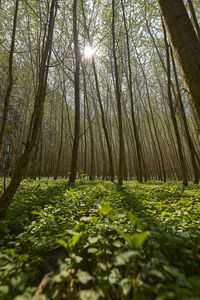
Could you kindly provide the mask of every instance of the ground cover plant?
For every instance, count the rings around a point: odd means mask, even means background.
[[[84,179],[71,186],[65,179],[54,180],[50,179],[34,180],[26,179],[22,183],[9,210],[8,218],[0,222],[0,299],[17,300],[34,299],[129,299],[184,299],[200,300],[200,186],[191,184],[187,187],[178,182],[151,182],[140,184],[134,181],[125,182],[123,187],[106,181],[90,182]],[[3,190],[3,181],[0,186]]]

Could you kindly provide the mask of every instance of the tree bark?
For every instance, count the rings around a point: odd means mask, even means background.
[[[60,165],[61,159],[62,150],[63,142],[63,138],[64,122],[64,100],[66,95],[65,92],[62,99],[61,112],[61,118],[60,135],[60,143],[58,152],[58,156],[57,157],[55,170],[54,179],[56,180],[58,176],[59,172]]]
[[[11,43],[9,59],[8,81],[8,85],[6,90],[4,100],[3,99],[4,105],[3,114],[1,127],[0,134],[0,154],[1,154],[3,146],[4,139],[6,128],[7,119],[8,115],[8,107],[10,99],[13,86],[13,60],[15,44],[16,31],[17,23],[18,8],[19,4],[19,0],[16,0],[14,17],[12,33]]]
[[[157,0],[163,20],[165,26],[169,36],[170,41],[174,54],[175,58],[177,59],[187,94],[198,124],[198,130],[200,134],[200,42],[196,34],[195,30],[189,17],[185,6],[183,0]]]
[[[195,149],[190,133],[189,127],[188,125],[184,107],[182,100],[181,93],[178,80],[178,76],[176,71],[176,67],[172,51],[171,52],[172,62],[174,74],[176,85],[177,92],[177,96],[179,103],[180,111],[185,131],[186,141],[187,142],[190,154],[191,162],[193,170],[194,176],[194,183],[197,184],[198,184],[199,180],[199,173],[200,175],[199,169],[196,162],[195,155]]]
[[[78,1],[74,0],[73,3],[73,31],[74,43],[75,63],[74,82],[75,102],[75,120],[74,131],[73,146],[72,153],[71,166],[70,173],[69,182],[74,183],[76,178],[77,167],[78,161],[79,139],[80,129],[80,60],[79,45],[78,38],[77,17],[77,5]]]
[[[130,50],[129,41],[129,37],[127,25],[126,20],[125,10],[124,7],[123,0],[121,0],[122,10],[123,14],[123,18],[125,30],[126,40],[127,51],[128,69],[129,76],[128,81],[129,92],[131,105],[131,111],[133,130],[135,139],[137,158],[138,163],[137,174],[137,180],[140,182],[142,182],[142,172],[143,174],[142,167],[142,154],[140,140],[139,136],[136,122],[135,117],[133,99],[132,79],[131,60]]]
[[[122,185],[123,181],[124,167],[125,160],[124,153],[124,145],[123,132],[122,115],[121,96],[120,90],[119,79],[119,73],[117,60],[116,51],[116,45],[115,26],[115,0],[112,0],[112,35],[113,55],[114,63],[115,83],[115,91],[117,103],[118,119],[118,124],[119,144],[119,156],[118,177],[118,181],[119,185]]]
[[[92,65],[94,74],[96,89],[97,97],[99,104],[101,113],[101,117],[102,125],[104,131],[106,142],[109,160],[109,164],[110,174],[111,181],[114,181],[114,173],[113,160],[112,147],[110,141],[108,132],[106,124],[105,115],[103,106],[100,92],[99,85],[98,77],[96,69],[95,60],[93,56],[92,61]],[[84,19],[84,24],[87,35],[87,37],[90,44],[91,40],[90,42],[90,36],[88,28],[86,22],[85,10],[84,9],[83,1],[81,1],[83,17]]]
[[[195,10],[193,5],[192,0],[187,0],[188,4],[189,4],[189,8],[191,13],[193,23],[196,30],[197,35],[200,42],[200,28],[196,15]]]
[[[28,167],[37,145],[37,142],[42,122],[43,115],[43,111],[45,99],[48,73],[53,35],[53,31],[55,19],[57,8],[57,0],[52,0],[51,5],[50,15],[48,29],[48,33],[45,45],[41,63],[40,67],[39,80],[35,102],[34,110],[33,115],[34,113],[33,130],[31,125],[29,130],[32,130],[32,132],[29,140],[27,141],[24,152],[19,159],[19,160],[10,183],[8,187],[1,197],[0,200],[0,220],[6,217],[9,206],[18,187],[23,177],[26,173]]]
[[[182,145],[179,132],[177,121],[174,110],[173,105],[171,89],[171,70],[170,61],[169,44],[168,44],[166,31],[163,25],[164,33],[164,38],[166,49],[167,70],[168,83],[167,88],[168,86],[168,100],[170,111],[171,116],[174,128],[177,144],[179,157],[180,162],[183,185],[187,186],[188,185],[187,176],[187,171],[186,164],[184,158],[183,152]]]

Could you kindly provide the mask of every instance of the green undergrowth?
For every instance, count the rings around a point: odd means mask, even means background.
[[[59,268],[47,277],[48,283],[41,293],[36,299],[80,299],[84,300],[111,299],[155,299],[160,300],[167,299],[196,300],[200,299],[200,186],[191,184],[186,189],[180,182],[152,182],[140,184],[134,181],[124,183],[123,188],[110,182],[90,182],[83,180],[71,185],[65,180],[30,180],[26,179],[22,183],[9,210],[8,218],[0,222],[0,299],[13,300],[27,300],[32,298],[45,273],[47,267],[46,256],[54,249],[65,249],[66,255],[59,262]]]

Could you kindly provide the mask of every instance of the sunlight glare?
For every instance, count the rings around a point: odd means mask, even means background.
[[[96,52],[96,48],[94,48],[90,46],[85,46],[84,51],[84,55],[86,58],[90,58],[94,56]]]

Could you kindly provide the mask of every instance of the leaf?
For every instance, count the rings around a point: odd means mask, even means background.
[[[19,295],[15,297],[14,300],[27,300],[31,298],[27,298],[27,297],[23,295]],[[34,299],[39,300],[46,300],[46,297],[44,298],[39,297],[42,295],[39,296]]]
[[[112,209],[109,203],[107,202],[105,202],[101,207],[99,210],[101,214],[105,216],[109,214],[112,210]]]
[[[164,270],[165,270],[171,275],[176,278],[180,285],[184,287],[191,288],[192,288],[192,287],[186,276],[178,269],[172,266],[166,265],[163,266]]]
[[[126,265],[129,261],[131,257],[136,257],[140,254],[139,253],[138,251],[125,251],[127,252],[123,252],[117,255],[115,259],[114,265],[118,266],[122,265]]]
[[[109,282],[112,284],[114,284],[118,282],[121,277],[121,275],[118,269],[117,268],[113,268],[111,271],[110,275],[109,276]]]
[[[130,247],[132,249],[136,249],[140,247],[144,242],[147,238],[148,236],[148,232],[146,232],[136,233],[132,235],[122,232],[124,231],[118,230],[117,230],[120,235],[124,238]]]
[[[42,216],[42,213],[37,211],[32,211],[33,216],[34,215],[37,215]]]
[[[96,223],[98,220],[98,218],[94,216],[93,217],[91,216],[89,217],[83,217],[79,220],[86,222],[91,222]]]
[[[98,242],[99,238],[100,237],[88,237],[88,241],[90,244],[94,244]]]
[[[134,215],[133,213],[129,212],[127,212],[127,216],[130,221],[132,224],[132,225],[137,226],[141,223],[141,220]]]
[[[14,128],[15,127],[11,124],[6,127],[6,131],[9,132],[13,130]]]
[[[57,241],[59,244],[67,249],[68,247],[68,243],[66,241],[62,240],[57,240]]]
[[[42,294],[38,296],[34,299],[37,300],[47,300],[47,298],[45,294]],[[21,300],[20,298],[19,300]],[[26,297],[26,299],[27,299],[27,298]]]
[[[75,225],[74,230],[77,232],[84,231],[86,228],[86,224],[82,222],[79,222],[79,223]]]
[[[120,285],[122,289],[123,295],[127,296],[130,291],[132,286],[131,281],[129,278],[125,278],[121,280],[119,285]]]
[[[74,247],[78,242],[84,233],[85,232],[81,232],[76,234],[70,239],[69,245],[70,247]]]
[[[81,290],[80,293],[80,300],[98,300],[100,296],[100,294],[92,290]]]
[[[96,248],[88,248],[88,251],[87,249],[88,253],[93,253],[94,254],[98,252],[98,249]]]
[[[80,283],[85,284],[86,284],[94,278],[88,273],[90,272],[84,271],[83,271],[79,269],[76,274],[77,277]]]
[[[0,287],[0,295],[7,295],[9,291],[9,286],[7,285],[3,285],[1,286]]]
[[[83,258],[83,257],[76,255],[73,253],[71,256],[73,260],[77,263],[78,263],[82,262]]]
[[[101,263],[98,263],[98,265],[101,269],[102,270],[105,272],[107,271],[107,266],[103,263],[99,262]]]
[[[133,244],[135,248],[139,248],[144,243],[148,236],[148,232],[142,232],[140,233],[136,233],[131,237],[132,241],[132,245]]]

